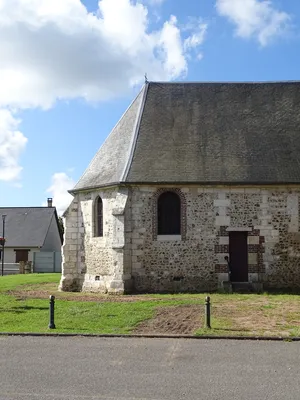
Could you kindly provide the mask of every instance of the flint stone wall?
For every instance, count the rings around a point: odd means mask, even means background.
[[[229,254],[229,230],[244,230],[248,231],[248,259],[249,281],[263,282],[265,288],[300,288],[299,188],[295,187],[205,187],[181,187],[137,186],[126,189],[116,188],[77,194],[65,215],[65,242],[63,248],[63,272],[60,288],[66,290],[98,291],[103,293],[146,292],[199,291],[214,290],[222,286],[222,282],[228,280],[227,265],[224,257]],[[182,214],[181,236],[157,236],[156,200],[164,190],[174,190],[181,196]],[[94,202],[99,194],[103,200],[103,237],[94,237],[94,221],[93,214]]]
[[[156,187],[139,187],[132,190],[131,234],[132,262],[132,274],[135,290],[155,292],[162,291],[196,291],[213,290],[222,286],[222,282],[228,280],[227,265],[224,257],[229,254],[229,230],[248,230],[248,263],[249,281],[263,282],[265,288],[300,288],[300,244],[299,221],[299,199],[300,189],[293,187],[264,187],[243,188],[231,187],[200,188],[192,187],[170,188],[180,192],[185,200],[182,210],[184,221],[181,237],[156,237],[156,218],[154,210],[158,191],[163,189]]]

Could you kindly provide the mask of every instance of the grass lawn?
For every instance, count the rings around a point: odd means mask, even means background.
[[[100,333],[127,334],[133,332],[141,333],[174,334],[179,333],[199,335],[226,335],[251,336],[255,335],[291,337],[300,335],[300,296],[284,294],[264,294],[260,295],[252,294],[211,294],[212,306],[212,329],[208,330],[204,328],[204,301],[206,294],[143,295],[131,296],[107,296],[98,294],[57,292],[60,274],[29,274],[27,275],[15,275],[0,277],[0,332]],[[55,309],[55,330],[48,330],[49,314],[49,294],[54,294],[56,298]]]

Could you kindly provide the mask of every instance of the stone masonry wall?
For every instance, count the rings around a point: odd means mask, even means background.
[[[62,259],[62,274],[59,289],[66,291],[81,291],[83,280],[83,273],[85,266],[80,257],[83,257],[84,229],[79,197],[75,196],[64,215],[64,226],[65,228]]]
[[[132,290],[153,292],[172,291],[197,291],[214,290],[221,286],[223,281],[228,280],[227,265],[224,257],[229,254],[229,231],[243,230],[248,232],[248,261],[249,281],[259,281],[264,283],[265,288],[300,288],[300,257],[299,202],[300,188],[284,187],[247,188],[227,187],[172,187],[168,188],[143,186],[126,189],[109,189],[83,193],[76,195],[67,211],[65,221],[65,240],[63,248],[63,272],[60,286],[61,290],[75,290],[98,291],[106,293],[124,293]],[[164,190],[174,190],[180,195],[182,207],[182,236],[157,236],[156,213],[156,203],[158,196]],[[103,237],[94,237],[94,224],[93,211],[95,199],[99,194],[103,201]]]
[[[60,286],[62,290],[71,290],[73,286],[77,290],[90,291],[94,291],[106,293],[124,293],[125,280],[123,274],[125,237],[124,234],[124,215],[127,198],[127,190],[119,190],[116,188],[80,193],[75,197],[66,214],[65,223],[66,230],[65,237],[65,242],[63,248],[63,276]],[[94,233],[95,229],[95,218],[94,214],[95,200],[99,195],[103,203],[103,237],[95,237]]]
[[[218,289],[223,281],[228,280],[227,265],[224,257],[229,254],[229,230],[248,230],[248,259],[249,281],[263,281],[265,287],[280,288],[300,287],[300,244],[299,221],[299,199],[300,189],[291,187],[264,187],[243,188],[231,187],[199,188],[193,187],[169,188],[181,193],[183,200],[183,211],[182,237],[157,237],[155,208],[158,191],[163,191],[161,187],[145,187],[132,187],[131,202],[127,204],[131,212],[127,211],[126,215],[130,222],[125,222],[130,228],[126,233],[126,242],[131,244],[131,258],[133,285],[135,290],[152,292],[165,291],[197,291]]]

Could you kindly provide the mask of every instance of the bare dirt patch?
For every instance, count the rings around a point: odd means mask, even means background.
[[[182,305],[178,306],[160,307],[156,310],[156,313],[153,319],[145,321],[138,325],[134,331],[134,333],[153,334],[193,334],[200,327],[203,316],[202,317],[200,307],[196,305]]]
[[[152,301],[161,302],[170,300],[171,299],[142,294],[123,295],[105,294],[89,292],[63,292],[57,290],[57,285],[50,283],[39,284],[35,284],[17,287],[15,290],[10,290],[6,292],[8,294],[22,300],[31,299],[48,299],[50,295],[54,295],[56,299],[71,301],[98,302],[107,302],[130,303],[141,301]],[[189,300],[189,297],[184,298],[182,295],[181,300]]]
[[[233,331],[242,331],[250,335],[279,336],[289,336],[290,334],[288,327],[291,326],[296,327],[300,327],[300,318],[299,301],[271,302],[267,299],[261,298],[254,302],[249,301],[242,305],[238,302],[226,303],[226,305],[222,304],[215,305],[213,312],[213,316],[225,319],[230,322]]]
[[[96,293],[74,292],[63,292],[57,291],[56,287],[53,286],[53,284],[42,284],[37,285],[28,285],[24,290],[23,286],[14,290],[9,291],[6,293],[15,297],[20,300],[33,299],[48,299],[50,295],[54,295],[56,299],[71,301],[98,302],[126,302],[149,301],[162,301],[161,299],[149,296],[139,295],[131,295],[121,296],[115,295],[107,295]]]
[[[289,326],[300,327],[300,313],[298,301],[280,302],[271,302],[263,298],[261,298],[254,302],[241,303],[238,301],[227,301],[223,303],[214,304],[212,308],[212,327],[211,334],[234,335],[276,336],[286,337],[290,337],[290,330]],[[193,335],[198,330],[203,328],[204,318],[203,308],[199,305],[180,305],[176,306],[158,307],[153,319],[145,321],[138,325],[133,333],[146,334],[188,334]]]

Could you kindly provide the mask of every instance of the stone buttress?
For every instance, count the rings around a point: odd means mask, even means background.
[[[62,276],[60,284],[60,289],[66,291],[94,291],[106,293],[122,294],[131,287],[130,274],[124,274],[125,240],[125,230],[124,217],[125,209],[128,198],[128,194],[126,189],[119,189],[115,188],[90,192],[80,193],[76,194],[71,204],[64,215],[65,221],[65,241],[63,247],[63,257]],[[95,202],[99,195],[103,203],[103,236],[99,237],[95,236]]]

